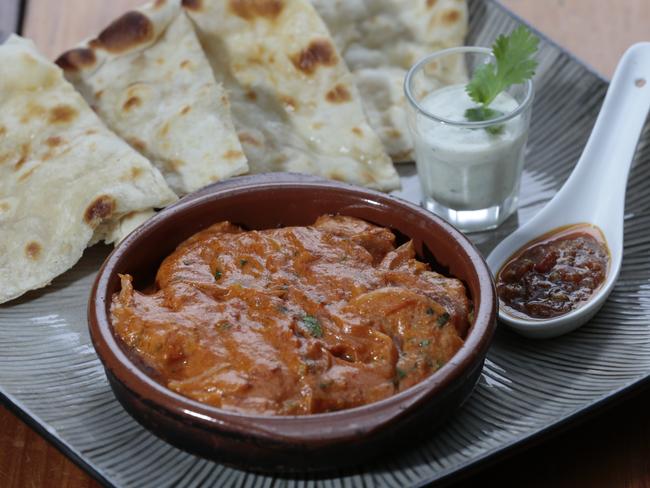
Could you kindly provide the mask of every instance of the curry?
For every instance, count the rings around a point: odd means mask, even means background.
[[[190,237],[162,262],[151,288],[136,292],[130,275],[121,275],[121,291],[114,295],[111,310],[113,329],[128,347],[144,361],[171,390],[198,401],[229,410],[266,415],[298,415],[333,411],[367,404],[391,396],[423,380],[445,364],[461,347],[470,323],[471,304],[461,281],[433,272],[428,265],[417,260],[412,241],[396,247],[396,236],[389,230],[352,217],[323,215],[311,226],[248,231],[227,222],[218,223]]]

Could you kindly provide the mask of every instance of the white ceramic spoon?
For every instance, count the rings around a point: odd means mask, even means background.
[[[650,107],[650,42],[643,42],[630,47],[619,62],[595,125],[580,159],[566,183],[550,202],[533,218],[499,244],[489,255],[487,262],[495,276],[505,262],[524,245],[546,233],[559,227],[572,224],[589,223],[596,225],[603,231],[610,251],[610,265],[605,283],[587,303],[563,316],[547,319],[526,319],[512,316],[500,309],[499,319],[521,334],[536,338],[545,338],[557,336],[573,330],[584,324],[599,310],[612,290],[620,272],[623,247],[623,223],[625,196],[628,174],[638,140]]]

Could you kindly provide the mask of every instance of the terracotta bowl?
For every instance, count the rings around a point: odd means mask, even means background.
[[[357,187],[306,176],[287,174],[271,174],[237,178],[205,188],[161,212],[120,243],[100,269],[91,294],[88,314],[92,340],[116,397],[133,417],[158,436],[187,451],[245,469],[261,471],[314,471],[360,463],[413,432],[425,430],[442,422],[469,396],[479,376],[496,324],[496,295],[492,277],[482,257],[466,237],[448,223],[416,206],[391,196]],[[158,266],[185,238],[218,221],[227,220],[250,229],[261,229],[292,225],[309,225],[322,214],[342,214],[358,217],[396,231],[398,236],[413,239],[420,259],[430,262],[433,268],[464,281],[474,303],[475,319],[463,346],[451,360],[427,379],[396,395],[369,405],[335,412],[302,416],[267,416],[238,414],[206,405],[172,392],[150,375],[113,332],[109,310],[112,295],[120,289],[118,273],[131,273],[137,287],[151,283]]]

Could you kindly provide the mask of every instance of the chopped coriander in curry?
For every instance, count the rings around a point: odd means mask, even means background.
[[[338,410],[370,403],[395,394],[419,382],[446,363],[461,346],[469,324],[470,303],[461,281],[432,272],[427,264],[417,261],[412,241],[396,248],[393,232],[352,217],[322,216],[312,226],[248,231],[222,221],[184,241],[160,266],[152,292],[134,291],[130,275],[122,275],[122,291],[114,296],[111,310],[114,329],[124,342],[150,365],[170,389],[193,399],[230,410],[273,415],[307,414]]]
[[[315,317],[307,315],[301,319],[305,327],[313,337],[317,337],[319,338],[323,336],[322,329],[318,321]]]

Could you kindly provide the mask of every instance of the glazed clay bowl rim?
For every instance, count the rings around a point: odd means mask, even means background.
[[[407,414],[463,377],[475,362],[486,354],[496,326],[496,293],[491,272],[478,250],[461,232],[442,219],[402,199],[365,188],[318,178],[285,173],[239,177],[212,185],[186,197],[156,215],[119,243],[100,268],[91,292],[88,309],[88,319],[92,342],[105,368],[128,390],[143,399],[146,404],[181,421],[226,435],[243,435],[273,442],[323,444],[368,434]],[[153,231],[168,219],[181,219],[193,209],[246,192],[279,191],[291,190],[297,187],[315,192],[320,191],[346,193],[369,205],[388,206],[403,212],[407,212],[446,234],[469,260],[476,275],[481,300],[474,312],[474,322],[468,332],[462,347],[445,365],[424,380],[397,394],[367,405],[332,412],[295,416],[274,416],[240,413],[214,407],[175,393],[146,374],[129,356],[112,330],[109,313],[111,298],[108,294],[109,284],[119,265],[136,246],[145,245]]]

